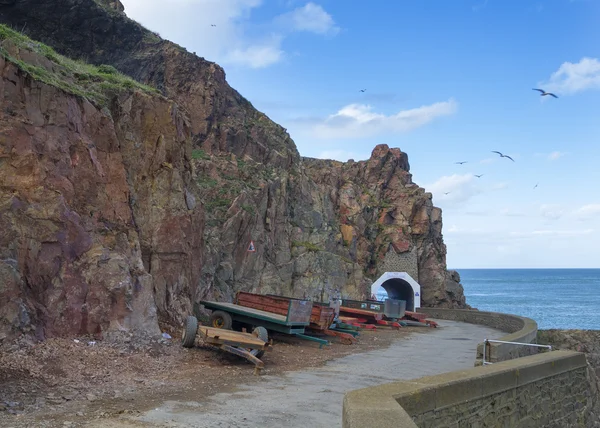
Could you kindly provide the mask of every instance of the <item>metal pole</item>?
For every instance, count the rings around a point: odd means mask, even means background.
[[[483,356],[482,365],[486,365],[486,350],[488,342],[488,341],[487,337],[484,341],[483,346]]]

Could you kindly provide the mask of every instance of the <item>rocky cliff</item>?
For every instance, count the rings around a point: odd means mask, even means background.
[[[383,271],[402,267],[420,280],[424,305],[451,307],[465,304],[458,278],[446,272],[441,211],[432,205],[430,194],[412,182],[406,153],[378,145],[369,160],[349,163],[301,158],[288,134],[227,85],[223,69],[150,32],[125,16],[118,1],[68,0],[7,0],[0,2],[0,21],[25,32],[68,56],[89,61],[98,67],[69,60],[45,45],[31,41],[3,27],[1,32],[0,93],[3,107],[0,113],[0,314],[0,338],[34,330],[39,337],[76,334],[98,334],[125,329],[137,329],[151,333],[158,331],[158,322],[176,324],[192,309],[193,303],[203,298],[230,299],[237,289],[311,297],[337,294],[368,298],[368,285]],[[246,251],[253,240],[257,252]]]

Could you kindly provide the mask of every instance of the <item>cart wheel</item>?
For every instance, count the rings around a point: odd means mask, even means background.
[[[260,339],[266,343],[268,342],[268,333],[267,331],[264,327],[261,326],[257,327],[252,331],[252,335]],[[252,349],[248,351],[257,358],[261,358],[264,354],[265,350]]]
[[[196,337],[198,326],[198,322],[196,317],[192,316],[188,316],[185,325],[183,329],[182,340],[182,346],[186,348],[192,348],[194,345]]]
[[[222,311],[214,311],[210,317],[210,325],[215,328],[220,328],[230,330],[232,329],[232,323],[233,323],[231,315],[229,313]]]

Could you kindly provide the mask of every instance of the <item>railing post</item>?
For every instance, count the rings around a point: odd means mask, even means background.
[[[483,354],[482,365],[486,366],[486,350],[488,342],[488,339],[486,338],[483,343]]]

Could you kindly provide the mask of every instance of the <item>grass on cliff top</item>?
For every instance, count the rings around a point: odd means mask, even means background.
[[[142,84],[119,72],[113,67],[109,65],[94,66],[81,61],[76,61],[60,55],[50,47],[42,43],[34,41],[22,34],[0,24],[0,53],[4,58],[32,76],[34,79],[63,90],[69,93],[83,97],[96,104],[102,106],[106,105],[111,95],[122,91],[133,90],[138,90],[151,94],[159,94],[159,90]],[[4,41],[12,41],[19,49],[28,50],[46,58],[55,65],[48,68],[27,63],[11,55],[4,46]]]

